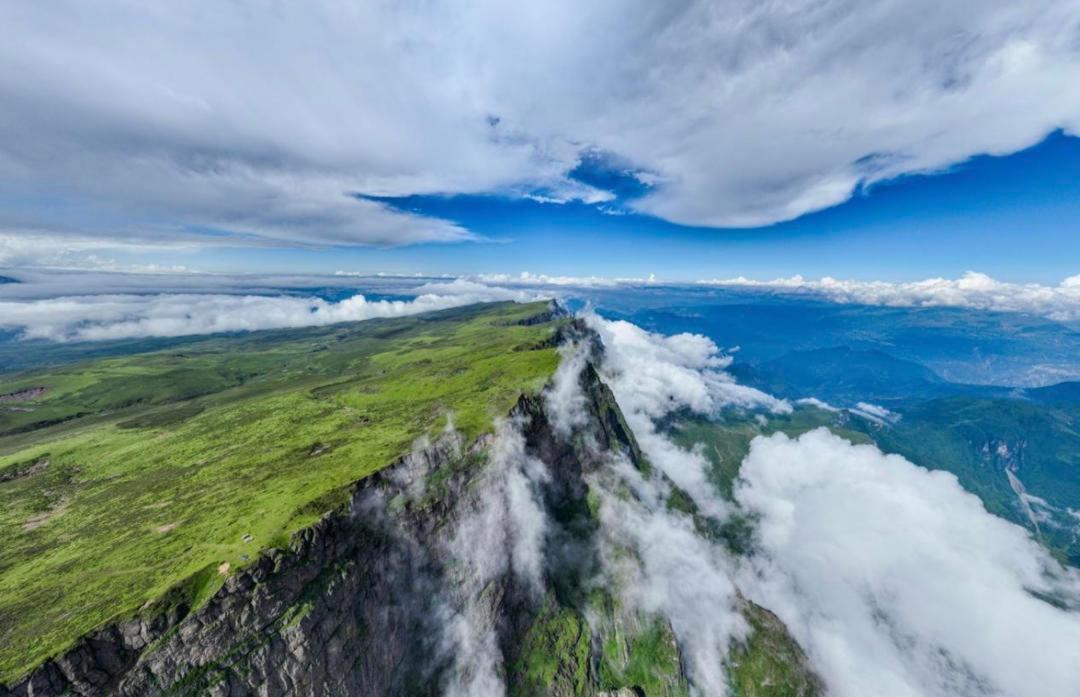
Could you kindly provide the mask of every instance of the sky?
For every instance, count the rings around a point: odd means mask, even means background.
[[[1057,284],[1080,268],[1080,0],[959,3],[890,0],[613,2],[527,4],[324,0],[298,5],[260,0],[149,5],[122,0],[37,2],[13,0],[0,6],[0,104],[0,268],[65,267],[149,271],[448,274],[519,273],[696,280],[721,278],[836,277],[868,281],[909,281],[978,271],[1002,280]]]

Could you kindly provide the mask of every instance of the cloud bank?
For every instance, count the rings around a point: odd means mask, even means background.
[[[370,275],[337,275],[262,273],[207,273],[175,271],[171,269],[148,269],[137,272],[123,272],[95,269],[45,269],[0,267],[0,274],[16,282],[0,284],[0,300],[32,300],[81,295],[154,294],[187,293],[243,295],[248,294],[264,295],[310,293],[314,290],[338,289],[343,290],[362,288],[367,292],[395,295],[415,295],[418,286],[428,283],[448,283],[457,279],[453,276],[403,276],[380,274]],[[447,293],[464,291],[460,284],[446,285]]]
[[[526,301],[539,298],[534,294],[455,281],[420,288],[418,296],[410,300],[369,300],[361,293],[334,303],[317,297],[208,294],[128,294],[68,296],[30,300],[0,301],[0,328],[19,331],[22,338],[61,341],[90,341],[150,337],[165,337],[323,325],[376,318],[397,317],[496,300]],[[443,294],[429,292],[433,287]]]
[[[590,328],[597,332],[607,350],[603,361],[604,377],[611,386],[624,411],[656,420],[682,407],[709,416],[724,407],[761,408],[782,413],[790,412],[789,403],[750,387],[739,384],[723,370],[732,364],[731,357],[722,354],[718,346],[705,335],[686,333],[667,336],[649,332],[627,321],[608,321],[592,312],[582,315]]]
[[[640,278],[590,276],[584,277],[559,275],[535,274],[528,272],[522,272],[516,275],[501,273],[481,274],[471,277],[475,281],[486,284],[492,284],[504,286],[540,286],[586,288],[611,288],[627,285],[645,285],[657,283],[656,275],[651,273],[648,277]]]
[[[526,273],[459,277],[365,276],[343,272],[330,276],[308,276],[201,274],[148,267],[145,274],[92,271],[1,270],[20,282],[0,284],[0,328],[18,331],[25,338],[60,340],[90,340],[182,335],[319,325],[381,317],[393,317],[487,301],[519,301],[573,297],[576,290],[650,285],[655,279],[553,277]],[[613,381],[630,374],[637,383],[625,398],[652,417],[675,403],[706,414],[725,404],[773,410],[787,408],[763,393],[735,383],[723,370],[730,361],[707,337],[688,334],[666,337],[649,334],[628,323],[606,322],[594,316],[588,320],[607,342],[619,347],[611,363]],[[744,279],[702,281],[695,285],[745,288],[753,292],[806,294],[836,302],[905,307],[951,307],[1035,314],[1059,321],[1080,322],[1080,275],[1053,286],[999,282],[982,274],[970,273],[958,280],[936,279],[906,283],[843,281],[829,278],[813,281],[798,277],[763,282]],[[410,300],[372,300],[361,293],[337,303],[311,296],[318,288],[358,289],[365,292],[414,297]],[[625,371],[619,361],[641,364]]]
[[[152,6],[115,0],[97,2],[12,0],[0,6],[0,22],[9,30],[0,50],[0,230],[109,239],[188,236],[214,243],[311,245],[396,244],[467,240],[473,235],[454,222],[401,211],[371,197],[435,194],[493,193],[551,201],[608,202],[613,194],[582,182],[572,174],[587,159],[640,181],[647,193],[626,206],[679,224],[756,227],[845,201],[857,187],[906,173],[934,171],[979,153],[1003,154],[1032,145],[1053,129],[1080,130],[1080,52],[1076,41],[1080,12],[1078,0],[986,0],[973,5],[901,0],[764,3],[748,0],[702,0],[513,4],[443,1],[415,4],[320,0],[297,5],[248,0]]]
[[[769,281],[742,278],[701,280],[699,285],[745,288],[779,292],[800,292],[818,295],[833,302],[902,307],[959,307],[994,311],[1030,313],[1061,321],[1080,321],[1080,275],[1068,277],[1055,287],[1031,283],[1011,283],[998,281],[983,273],[969,272],[959,279],[934,278],[916,282],[899,282],[840,280],[828,277],[813,281],[798,275]]]
[[[781,434],[754,439],[735,494],[740,505],[760,516],[757,534],[762,551],[741,578],[743,590],[782,618],[828,683],[831,693],[839,696],[926,697],[1039,696],[1074,693],[1080,682],[1080,664],[1074,659],[1080,637],[1080,573],[1064,570],[1023,529],[987,513],[978,498],[965,492],[952,474],[922,469],[896,455],[885,455],[872,446],[853,445],[821,428],[793,440]],[[1039,598],[1040,594],[1075,607],[1069,612]]]

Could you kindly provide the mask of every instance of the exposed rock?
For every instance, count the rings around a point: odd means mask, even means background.
[[[17,402],[32,400],[37,398],[45,394],[47,388],[43,386],[36,386],[21,390],[4,394],[0,394],[0,403]]]
[[[549,301],[547,310],[523,319],[516,322],[517,325],[528,326],[546,323],[558,319],[563,318],[568,316],[567,311],[560,305],[555,300]]]

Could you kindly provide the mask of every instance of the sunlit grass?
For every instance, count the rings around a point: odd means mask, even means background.
[[[33,411],[0,411],[0,474],[17,475],[0,483],[0,682],[8,682],[97,627],[134,612],[190,578],[189,594],[205,600],[224,579],[218,567],[233,571],[254,560],[262,549],[283,542],[289,534],[315,521],[335,498],[331,493],[381,468],[409,450],[417,437],[443,428],[449,415],[469,439],[491,428],[493,417],[506,414],[521,393],[540,390],[559,360],[552,348],[536,348],[555,331],[551,322],[526,327],[515,322],[543,311],[546,306],[502,304],[420,317],[207,340],[172,351],[100,360],[78,366],[0,380],[0,395],[42,385],[47,393],[25,405]]]

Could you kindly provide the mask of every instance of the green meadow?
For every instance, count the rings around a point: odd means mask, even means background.
[[[8,683],[96,628],[153,607],[155,601],[181,592],[196,604],[210,597],[229,574],[254,561],[263,549],[287,544],[289,536],[344,500],[350,484],[386,466],[411,449],[417,438],[443,430],[448,419],[470,439],[490,429],[494,418],[507,413],[521,393],[539,391],[559,361],[551,339],[558,321],[524,322],[548,309],[543,303],[477,306],[427,315],[296,330],[262,332],[194,341],[164,350],[114,357],[19,374],[0,374],[0,522],[0,683]]]

